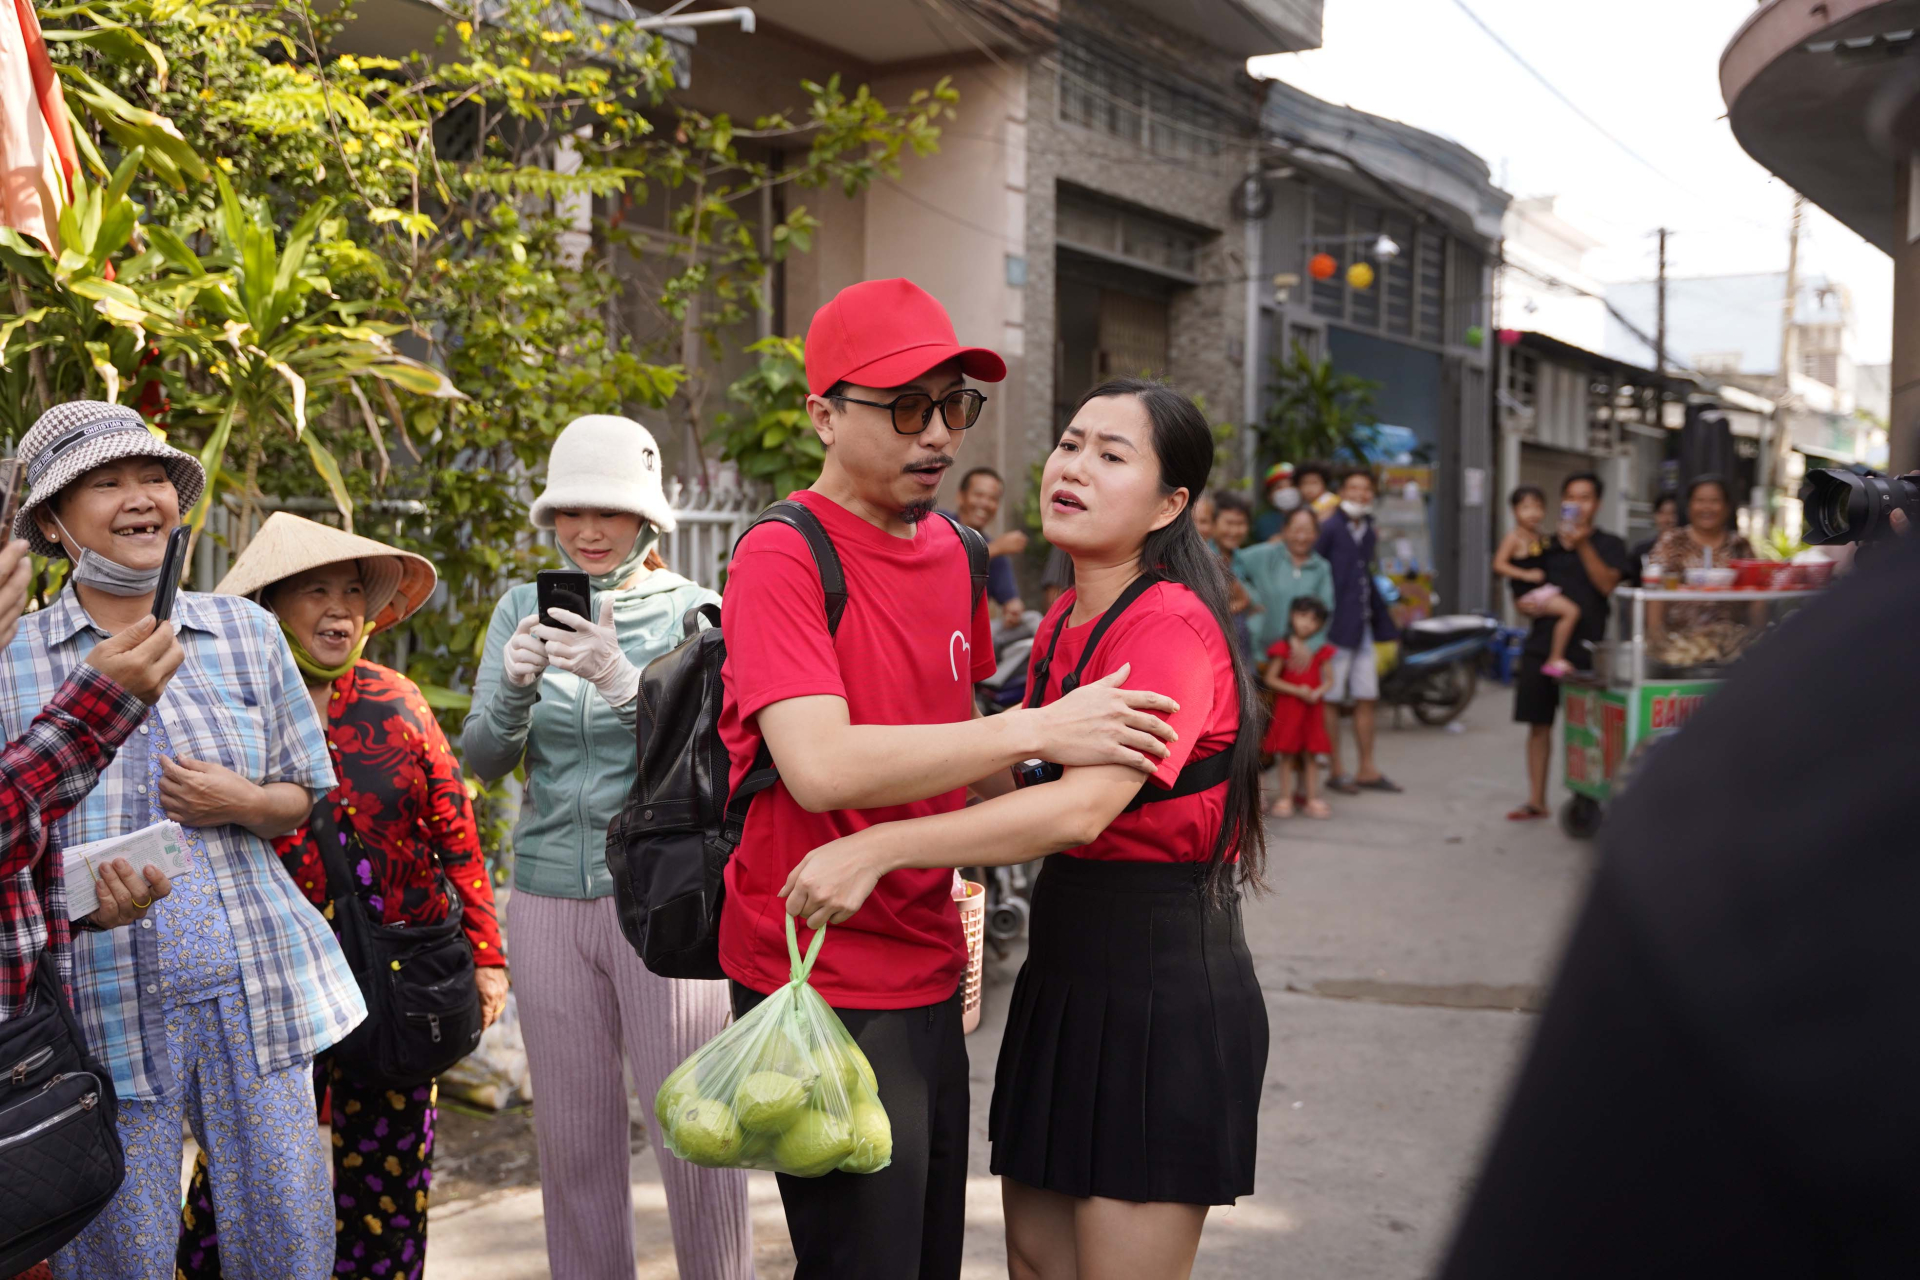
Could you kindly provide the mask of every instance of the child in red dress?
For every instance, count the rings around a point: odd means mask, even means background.
[[[1266,686],[1275,691],[1273,711],[1262,750],[1277,756],[1281,785],[1280,794],[1269,810],[1274,816],[1291,816],[1294,811],[1293,769],[1299,769],[1306,816],[1323,819],[1330,817],[1330,808],[1317,794],[1316,755],[1330,753],[1331,747],[1321,703],[1334,684],[1329,664],[1334,648],[1324,642],[1316,649],[1310,647],[1310,639],[1324,628],[1328,617],[1327,606],[1315,596],[1297,596],[1289,610],[1290,636],[1271,645],[1262,674]]]

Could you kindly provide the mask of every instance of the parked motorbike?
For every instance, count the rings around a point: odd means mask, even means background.
[[[1460,614],[1417,620],[1403,628],[1396,664],[1381,675],[1381,701],[1388,706],[1408,706],[1421,723],[1440,727],[1461,715],[1476,693],[1479,670],[1489,639],[1499,631],[1498,621],[1482,615]]]
[[[1018,623],[1011,626],[996,621],[993,626],[994,651],[997,665],[993,674],[975,686],[976,703],[982,715],[992,715],[1023,704],[1026,693],[1026,676],[1032,648],[1042,614],[1029,609]]]

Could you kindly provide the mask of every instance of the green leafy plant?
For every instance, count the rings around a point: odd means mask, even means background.
[[[931,152],[958,96],[944,80],[890,105],[862,86],[797,81],[790,110],[749,121],[700,112],[676,98],[675,59],[655,33],[568,1],[502,7],[476,22],[449,10],[433,44],[399,60],[342,53],[335,43],[357,18],[353,2],[321,9],[303,0],[94,0],[40,11],[74,121],[83,169],[55,251],[0,233],[0,427],[16,437],[48,404],[84,395],[138,403],[175,443],[202,454],[214,483],[197,520],[224,506],[229,551],[241,548],[256,510],[294,502],[431,558],[446,588],[436,604],[374,642],[372,657],[402,665],[456,728],[492,607],[506,586],[554,563],[552,550],[528,528],[525,509],[554,436],[572,417],[600,411],[682,419],[697,448],[721,392],[710,385],[720,352],[765,302],[772,265],[809,245],[817,222],[793,192],[857,193],[908,155]],[[785,484],[807,473],[806,432],[767,442],[773,417],[759,423],[757,448],[791,455],[765,478]],[[736,399],[738,420],[782,412],[787,391],[766,376]],[[490,846],[503,836],[489,793],[476,787]],[[755,214],[769,189],[784,193],[765,231]]]
[[[1298,462],[1313,460],[1366,462],[1364,429],[1376,425],[1375,397],[1382,384],[1335,370],[1330,359],[1313,359],[1302,344],[1296,342],[1287,358],[1272,360],[1274,379],[1270,387],[1271,402],[1265,422],[1258,427],[1263,453],[1271,459]]]
[[[719,413],[712,436],[723,460],[735,462],[744,478],[767,485],[776,498],[810,486],[818,476],[824,461],[825,451],[807,416],[804,340],[777,336],[758,341],[746,349],[760,357],[754,369],[730,385],[727,397],[745,409]]]

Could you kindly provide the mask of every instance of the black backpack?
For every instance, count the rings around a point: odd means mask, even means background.
[[[650,662],[642,673],[636,717],[638,772],[629,797],[608,831],[606,852],[622,933],[651,971],[668,978],[719,979],[725,976],[719,964],[718,933],[726,864],[741,837],[751,800],[779,777],[765,742],[739,788],[729,793],[731,759],[718,731],[724,697],[722,675],[726,652],[719,606],[708,604],[689,611],[683,620],[684,638],[676,648]],[[762,512],[736,542],[764,522],[786,523],[805,538],[821,576],[829,634],[836,633],[847,603],[846,578],[836,550],[816,515],[798,502],[783,499]],[[988,556],[985,538],[942,512],[967,550],[972,586],[972,610],[977,610],[987,582]]]

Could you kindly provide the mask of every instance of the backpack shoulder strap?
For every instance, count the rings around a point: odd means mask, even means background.
[[[803,504],[788,498],[774,503],[761,513],[736,540],[734,548],[736,554],[740,544],[753,529],[770,522],[785,524],[800,533],[807,542],[822,583],[829,634],[836,633],[847,604],[847,591],[843,566],[830,537],[816,515]]]
[[[990,559],[987,541],[983,535],[962,523],[957,517],[942,511],[938,512],[955,531],[966,550],[971,578],[971,601],[970,612],[977,612],[988,583]]]
[[[843,565],[831,539],[818,517],[803,504],[786,498],[772,504],[744,530],[734,544],[735,553],[749,532],[763,523],[782,523],[798,531],[808,544],[822,584],[829,635],[835,634],[845,612],[848,596]],[[747,811],[753,797],[773,785],[779,775],[763,737],[748,772],[728,798],[724,819],[727,836],[736,843],[744,827]]]

